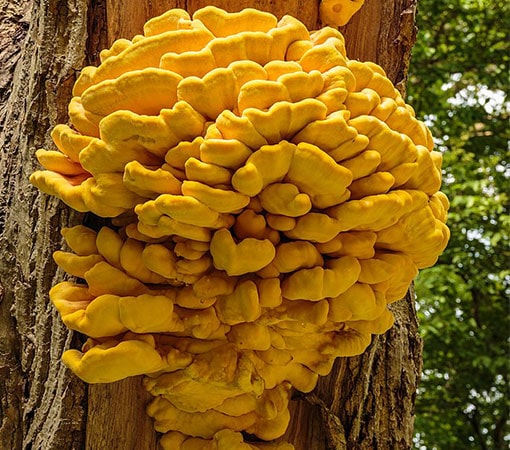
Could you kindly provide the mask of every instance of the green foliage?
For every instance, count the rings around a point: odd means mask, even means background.
[[[420,0],[418,16],[419,34],[411,65],[408,89],[410,102],[419,116],[430,124],[439,150],[443,152],[443,190],[450,199],[451,205],[448,222],[451,232],[451,242],[435,267],[421,272],[416,284],[419,312],[424,340],[424,372],[416,407],[416,448],[422,450],[507,449],[510,443],[509,414],[510,407],[508,383],[509,370],[510,226],[509,207],[510,201],[509,98],[509,58],[510,2],[482,0]]]

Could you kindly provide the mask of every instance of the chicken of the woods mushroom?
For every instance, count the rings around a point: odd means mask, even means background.
[[[112,226],[94,230],[81,225],[62,230],[70,251],[56,251],[55,260],[73,279],[57,284],[49,294],[67,327],[89,336],[82,349],[65,351],[63,361],[77,376],[90,383],[105,383],[144,373],[145,385],[154,398],[148,408],[165,449],[291,449],[293,445],[278,441],[289,423],[288,403],[290,390],[312,391],[320,375],[328,375],[336,358],[361,354],[371,342],[371,335],[387,331],[394,321],[387,305],[402,298],[419,269],[432,265],[445,247],[449,233],[445,223],[449,200],[441,192],[441,153],[434,151],[430,131],[421,123],[377,64],[347,59],[341,32],[329,27],[312,32],[290,15],[278,21],[273,15],[252,9],[231,13],[207,6],[190,17],[184,10],[174,9],[146,23],[143,35],[119,40],[101,54],[101,65],[82,69],[69,105],[70,125],[59,124],[51,131],[56,150],[38,150],[36,156],[45,170],[34,172],[30,181],[44,192],[56,196],[76,210],[111,219]],[[274,443],[244,442],[242,432]]]

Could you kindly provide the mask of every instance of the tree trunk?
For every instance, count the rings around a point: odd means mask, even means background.
[[[173,7],[183,8],[192,12],[210,3],[231,11],[253,6],[279,16],[292,13],[312,29],[319,28],[318,1],[296,0],[277,2],[270,0],[204,1],[198,0],[0,0],[0,52],[2,63],[0,70],[0,190],[0,449],[11,450],[25,449],[152,450],[157,448],[157,437],[144,410],[149,397],[143,389],[139,377],[107,385],[86,386],[69,372],[59,360],[64,349],[79,346],[78,338],[66,329],[48,300],[48,289],[63,278],[50,255],[62,246],[60,228],[85,222],[89,217],[74,213],[56,199],[40,194],[28,183],[28,176],[36,169],[35,150],[40,147],[51,147],[49,131],[55,124],[67,122],[67,106],[77,71],[87,63],[97,63],[99,51],[119,37],[131,37],[140,32],[146,19]],[[385,335],[375,338],[367,351],[359,357],[338,360],[330,376],[323,378],[313,394],[296,394],[291,406],[292,419],[286,438],[299,449],[411,449],[414,399],[421,363],[421,348],[412,296],[410,291],[405,300],[392,305],[397,324]],[[414,17],[416,0],[366,0],[364,7],[343,30],[350,58],[376,61],[387,71],[389,78],[403,90],[411,48],[414,41]]]

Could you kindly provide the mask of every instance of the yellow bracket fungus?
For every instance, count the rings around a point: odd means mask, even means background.
[[[291,450],[291,443],[245,443],[241,431],[271,442],[284,434],[289,421],[288,401],[291,387],[309,393],[331,369],[336,358],[361,354],[370,343],[372,334],[384,333],[394,322],[387,305],[403,297],[419,269],[432,265],[448,243],[449,231],[445,224],[449,200],[440,192],[441,154],[433,150],[432,136],[377,64],[347,59],[343,35],[335,27],[343,25],[360,8],[364,1],[323,0],[320,7],[321,20],[330,26],[310,33],[298,19],[288,16],[278,20],[271,14],[250,9],[231,14],[209,5],[192,15],[177,8],[147,22],[143,34],[131,40],[121,39],[100,54],[101,65],[83,69],[74,87],[69,107],[70,125],[57,125],[51,133],[56,149],[39,149],[35,155],[44,169],[31,175],[31,182],[42,191],[57,196],[74,209],[113,219],[98,232],[81,225],[61,231],[70,250],[54,252],[55,262],[70,275],[82,280],[61,282],[50,290],[50,298],[67,326],[90,337],[81,350],[66,351],[62,361],[83,380],[92,383],[112,382],[131,376],[146,374],[145,386],[155,398],[147,409],[160,433],[162,449]]]
[[[268,265],[274,259],[275,253],[274,245],[267,239],[262,240],[253,238],[247,238],[242,240],[238,243],[234,242],[232,235],[226,228],[222,228],[214,233],[210,245],[210,252],[213,259],[213,263],[216,268],[221,270],[225,270],[229,276],[241,275],[259,270]]]
[[[351,18],[364,4],[364,0],[321,0],[320,7],[320,20],[326,25],[339,27],[347,24]]]

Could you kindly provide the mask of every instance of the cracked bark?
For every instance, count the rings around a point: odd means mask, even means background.
[[[156,436],[144,411],[148,397],[136,378],[108,385],[86,386],[70,374],[60,362],[60,355],[66,348],[79,346],[79,338],[66,331],[48,300],[48,289],[63,278],[52,261],[51,254],[63,244],[59,232],[62,227],[81,223],[84,219],[54,199],[38,194],[28,183],[29,174],[36,168],[35,149],[50,145],[49,130],[57,123],[66,121],[66,110],[77,71],[86,64],[97,63],[99,51],[118,37],[130,37],[140,32],[146,19],[172,7],[186,8],[191,12],[210,3],[233,11],[254,6],[280,16],[288,13],[297,16],[311,29],[318,28],[318,1],[294,0],[279,2],[272,0],[203,1],[197,0],[0,0],[0,143],[0,327],[0,450],[38,449],[51,450],[84,449],[153,450],[157,448]],[[397,324],[385,335],[375,338],[367,352],[359,357],[338,360],[330,376],[323,378],[314,392],[307,395],[297,393],[292,403],[292,420],[287,436],[298,450],[357,449],[411,449],[414,400],[421,360],[421,343],[418,334],[411,292],[405,300],[392,305]],[[383,66],[392,80],[404,91],[411,48],[415,39],[414,16],[416,0],[366,0],[364,7],[343,30],[350,58],[375,61]]]
[[[28,176],[35,168],[34,149],[48,144],[48,128],[58,120],[65,120],[65,98],[69,98],[72,78],[76,69],[82,65],[86,18],[83,14],[85,2],[42,2],[18,0],[0,0],[0,53],[2,60],[0,71],[0,250],[0,447],[7,450],[30,449],[81,449],[86,403],[84,386],[68,373],[59,361],[62,349],[72,344],[73,337],[64,327],[48,302],[47,289],[60,277],[50,255],[61,245],[59,229],[66,224],[76,221],[77,217],[55,200],[40,196],[28,185]]]

